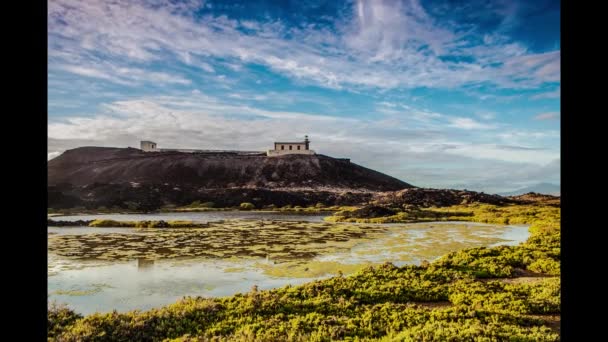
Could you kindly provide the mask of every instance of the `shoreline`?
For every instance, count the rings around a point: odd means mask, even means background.
[[[369,267],[349,276],[337,276],[304,284],[260,291],[255,285],[250,292],[224,297],[185,297],[172,304],[150,310],[82,316],[66,308],[53,308],[49,310],[50,337],[84,339],[109,334],[118,338],[130,336],[135,333],[150,339],[185,341],[184,336],[196,337],[202,339],[243,337],[243,331],[252,331],[248,336],[258,339],[284,340],[291,336],[300,336],[305,339],[311,339],[311,332],[320,331],[320,335],[340,339],[345,337],[374,338],[393,338],[406,335],[418,340],[441,329],[452,334],[475,333],[467,336],[503,338],[518,337],[522,340],[558,341],[559,336],[560,304],[560,208],[549,206],[518,205],[506,207],[482,205],[439,208],[444,212],[468,210],[473,213],[465,218],[473,222],[516,225],[529,224],[530,235],[527,240],[515,246],[468,248],[445,254],[433,262],[399,267],[389,263]],[[366,330],[368,316],[377,327]],[[325,330],[334,326],[342,331],[339,335]],[[157,327],[158,318],[163,316],[163,329]],[[390,325],[399,324],[399,328],[390,332]],[[334,321],[333,325],[322,324],[328,319]],[[314,321],[308,321],[309,315],[316,315]],[[193,322],[193,327],[184,326],[185,322]]]

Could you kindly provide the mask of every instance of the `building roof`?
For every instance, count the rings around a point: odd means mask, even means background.
[[[304,141],[300,141],[302,142],[274,142],[274,144],[303,144],[307,143]]]

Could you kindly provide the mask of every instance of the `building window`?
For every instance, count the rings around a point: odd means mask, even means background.
[[[300,150],[300,145],[298,145],[297,148],[297,150]]]
[[[289,148],[289,150],[292,150],[292,147],[294,146],[290,145]]]
[[[281,146],[281,150],[284,150],[284,147],[286,146],[282,145]]]

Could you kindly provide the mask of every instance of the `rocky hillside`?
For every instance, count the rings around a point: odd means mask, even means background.
[[[372,200],[379,205],[402,207],[404,205],[411,205],[419,207],[443,207],[461,204],[482,203],[498,205],[502,205],[510,203],[516,203],[517,199],[512,199],[496,195],[464,190],[442,189],[418,188],[413,188],[396,191],[377,193]]]
[[[48,162],[49,208],[112,206],[124,207],[125,202],[133,202],[151,208],[169,204],[178,205],[188,204],[195,200],[215,202],[219,205],[239,205],[234,201],[250,201],[265,205],[271,204],[314,205],[317,201],[332,204],[348,204],[369,199],[371,194],[381,191],[393,191],[414,187],[400,180],[342,159],[337,159],[322,155],[289,155],[269,158],[264,155],[242,155],[226,153],[194,153],[162,152],[148,153],[132,148],[83,147],[66,151],[60,156]]]
[[[560,196],[546,195],[533,192],[528,193],[516,196],[509,196],[508,198],[516,201],[520,203],[529,204],[537,204],[553,206],[559,207],[561,203],[561,199]]]
[[[508,192],[499,193],[499,195],[504,196],[515,196],[524,195],[529,193],[546,194],[546,195],[559,196],[561,189],[559,185],[548,183],[539,183],[534,185],[519,189],[514,191]]]

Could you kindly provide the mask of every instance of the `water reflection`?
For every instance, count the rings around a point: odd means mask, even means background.
[[[235,240],[223,240],[226,246],[208,249],[209,252],[226,252],[232,246],[245,243],[255,245],[251,253],[229,257],[221,256],[195,257],[152,260],[147,258],[136,257],[123,261],[99,260],[80,260],[49,253],[48,258],[49,271],[48,284],[49,299],[64,303],[82,314],[140,309],[144,310],[172,303],[184,296],[225,296],[248,291],[256,284],[261,290],[283,286],[289,284],[294,285],[342,273],[346,275],[368,265],[389,261],[397,265],[421,263],[425,260],[432,261],[445,253],[463,248],[504,244],[516,244],[525,240],[529,234],[526,226],[495,226],[483,224],[444,222],[427,223],[390,225],[386,234],[367,240],[358,242],[347,248],[334,249],[328,248],[326,239],[302,239],[313,232],[310,228],[288,229],[272,224],[269,229],[252,231],[250,227],[235,227]],[[275,243],[293,235],[299,238],[290,241],[289,246],[299,245],[321,253],[311,258],[291,258],[287,261],[273,257],[282,255],[285,246]],[[122,233],[106,228],[53,228],[60,234],[66,231],[77,234],[95,234],[94,239]],[[107,247],[109,253],[126,252],[110,242]],[[335,233],[348,240],[344,231]],[[74,249],[80,249],[81,245],[75,244]]]
[[[137,261],[137,267],[139,271],[145,271],[150,269],[153,268],[154,264],[154,260],[147,259],[143,258],[138,258]]]

